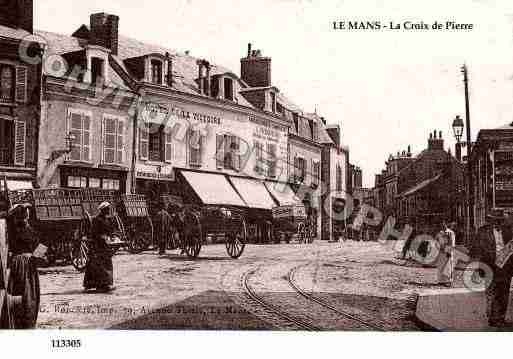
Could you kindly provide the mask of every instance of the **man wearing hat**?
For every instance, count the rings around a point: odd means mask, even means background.
[[[487,223],[479,229],[477,234],[474,251],[474,257],[481,262],[487,265],[492,271],[493,277],[487,285],[486,291],[487,307],[487,314],[489,325],[493,327],[503,327],[507,326],[505,318],[509,302],[511,279],[513,275],[513,244],[510,225],[505,223],[504,211],[497,209],[493,209],[486,215]]]
[[[113,290],[113,272],[112,251],[108,243],[109,239],[114,233],[114,229],[110,217],[111,204],[108,202],[103,202],[98,207],[99,213],[92,221],[91,237],[89,256],[86,268],[83,285],[85,290],[96,289],[97,292],[108,292]]]

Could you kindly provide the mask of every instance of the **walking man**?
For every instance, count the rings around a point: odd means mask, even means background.
[[[158,212],[156,216],[155,223],[155,238],[158,245],[159,255],[164,255],[166,251],[167,243],[168,239],[172,234],[173,220],[169,213],[166,211],[164,202],[160,201],[158,205]]]
[[[476,259],[485,264],[491,269],[493,276],[487,286],[486,290],[487,310],[487,314],[489,325],[493,327],[503,327],[508,326],[505,320],[507,309],[509,303],[511,279],[513,274],[513,264],[511,259],[513,252],[513,243],[511,233],[511,229],[505,223],[504,214],[502,210],[494,209],[487,216],[487,224],[480,228],[477,234],[476,243],[476,251],[475,255]]]

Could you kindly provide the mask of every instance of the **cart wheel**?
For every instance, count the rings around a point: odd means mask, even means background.
[[[185,252],[189,258],[196,258],[198,257],[202,247],[202,241],[203,235],[200,221],[197,214],[193,213],[189,214],[192,219],[191,223],[187,223],[188,227],[187,231],[185,234],[185,239],[184,248]]]
[[[84,217],[79,226],[75,231],[73,235],[73,244],[70,251],[71,263],[79,272],[83,272],[85,270],[88,259],[89,249],[87,244],[87,240],[90,234],[91,227],[92,223],[92,219],[88,212],[84,212]]]
[[[129,252],[133,254],[137,254],[142,252],[148,249],[153,241],[153,226],[150,218],[145,216],[145,225],[139,225],[136,223],[131,223],[129,231],[127,235],[128,239],[128,248]]]
[[[236,232],[230,233],[227,238],[226,247],[227,251],[231,258],[238,259],[242,255],[245,248],[245,244],[247,239],[247,233],[246,222],[242,217],[241,225]]]

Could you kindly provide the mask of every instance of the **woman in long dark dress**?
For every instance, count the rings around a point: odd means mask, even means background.
[[[8,285],[8,293],[15,298],[14,315],[14,327],[17,329],[30,329],[35,328],[39,311],[40,299],[40,288],[39,275],[37,269],[37,259],[32,255],[39,243],[36,233],[28,223],[28,211],[29,205],[17,205],[9,211],[8,226],[8,233],[9,251],[11,254],[10,269],[10,273]]]
[[[106,202],[99,205],[100,213],[92,220],[92,229],[89,256],[86,268],[83,285],[85,290],[95,289],[99,292],[107,292],[113,290],[113,274],[112,251],[108,244],[108,240],[114,234],[114,227],[109,217],[110,211],[110,204]]]

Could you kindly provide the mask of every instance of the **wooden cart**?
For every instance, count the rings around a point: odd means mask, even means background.
[[[247,241],[247,228],[246,221],[241,210],[233,208],[217,206],[208,206],[198,207],[187,205],[179,209],[175,208],[171,213],[175,223],[177,239],[171,242],[175,244],[171,249],[181,248],[190,258],[197,258],[201,251],[202,247],[206,242],[206,237],[215,237],[219,241],[223,240],[228,254],[231,258],[236,259],[242,255]]]
[[[307,217],[307,212],[305,206],[301,205],[287,205],[283,206],[277,207],[272,210],[273,222],[272,226],[273,236],[275,243],[279,243],[282,241],[289,243],[295,237],[299,243],[312,243],[315,236],[315,229],[312,223],[312,218]]]

